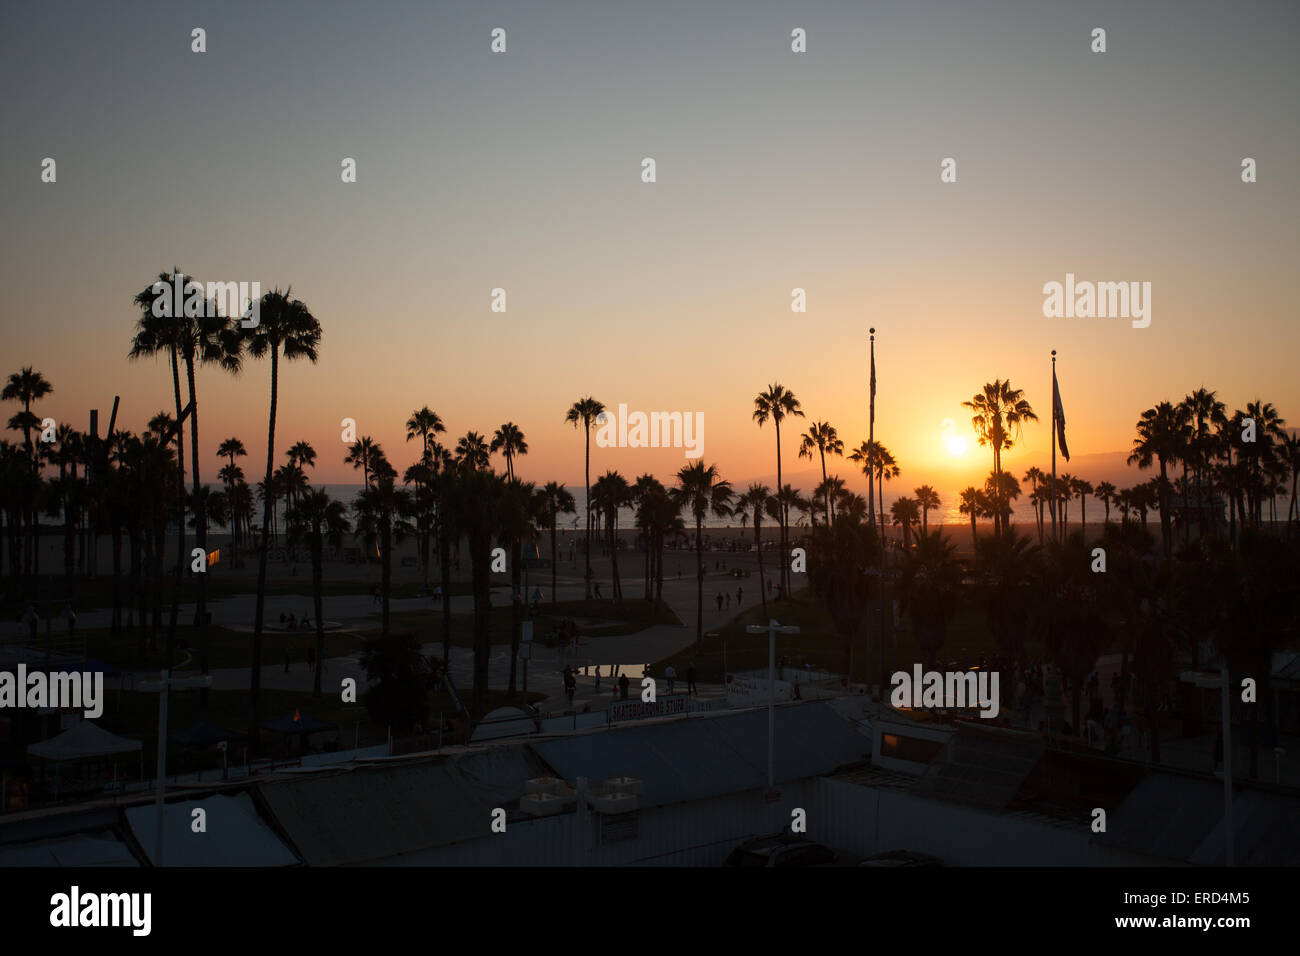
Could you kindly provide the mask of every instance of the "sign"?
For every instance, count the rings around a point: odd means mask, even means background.
[[[524,661],[531,660],[531,649],[532,645],[529,641],[528,643],[520,643],[518,650],[518,659]]]
[[[533,641],[533,621],[526,621],[521,624],[521,646],[529,644]]]
[[[737,707],[747,707],[767,704],[770,696],[769,684],[773,683],[765,679],[751,678],[728,674],[726,678],[726,697],[728,706]],[[777,680],[775,684],[775,700],[779,702],[791,700],[793,696],[793,686],[790,682]]]
[[[610,722],[683,714],[689,711],[689,697],[683,694],[660,698],[652,703],[645,703],[639,700],[620,701],[610,705],[608,712]]]

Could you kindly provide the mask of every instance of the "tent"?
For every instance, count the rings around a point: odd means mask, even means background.
[[[92,720],[82,720],[69,730],[48,740],[29,745],[27,749],[28,753],[36,757],[57,762],[62,762],[108,756],[143,750],[141,741],[120,737],[98,727]]]
[[[288,714],[276,719],[264,722],[261,727],[274,733],[287,734],[306,734],[334,730],[338,730],[338,725],[333,722],[319,720],[309,715],[296,711],[292,714]]]
[[[170,742],[188,746],[213,746],[222,741],[232,742],[247,740],[247,735],[221,727],[209,721],[201,721],[186,728],[171,733],[167,736]]]

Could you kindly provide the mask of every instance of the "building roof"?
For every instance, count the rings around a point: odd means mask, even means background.
[[[1106,831],[1095,837],[1096,842],[1151,857],[1208,866],[1224,865],[1224,783],[1188,775],[1151,772],[1135,787],[1109,817]],[[1300,866],[1300,816],[1295,798],[1258,789],[1234,789],[1233,810],[1234,866]]]
[[[1043,753],[1044,743],[1041,735],[1001,728],[987,727],[967,721],[959,721],[954,726],[954,731],[912,790],[913,794],[994,809],[1005,808],[1014,799]]]
[[[231,796],[212,794],[202,798],[164,804],[165,864],[170,867],[279,866],[295,865],[300,861],[259,816],[251,798],[246,792]],[[152,862],[155,858],[157,816],[155,806],[136,806],[125,809],[125,815],[136,840]],[[193,832],[195,808],[205,810],[205,832]]]
[[[28,754],[52,761],[70,761],[138,751],[142,749],[141,741],[117,736],[99,727],[92,720],[82,720],[65,732],[47,740],[27,746]]]

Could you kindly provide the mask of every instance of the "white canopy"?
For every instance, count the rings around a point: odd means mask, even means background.
[[[29,745],[27,750],[30,755],[53,761],[70,761],[138,751],[142,749],[141,741],[120,737],[98,727],[93,721],[83,720],[69,730],[48,740]]]

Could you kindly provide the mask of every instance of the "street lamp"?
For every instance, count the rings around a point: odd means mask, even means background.
[[[184,678],[170,677],[167,669],[160,671],[160,679],[140,682],[137,686],[142,692],[159,692],[159,730],[156,793],[156,837],[154,861],[156,867],[164,866],[164,809],[168,698],[170,688],[212,687],[213,680],[210,675]]]
[[[775,633],[790,634],[797,634],[801,631],[798,626],[782,626],[774,619],[770,619],[768,625],[750,625],[745,628],[747,633],[760,634],[766,632],[769,637],[769,693],[768,716],[768,790],[770,795],[775,789],[774,780],[774,715],[775,693]]]

